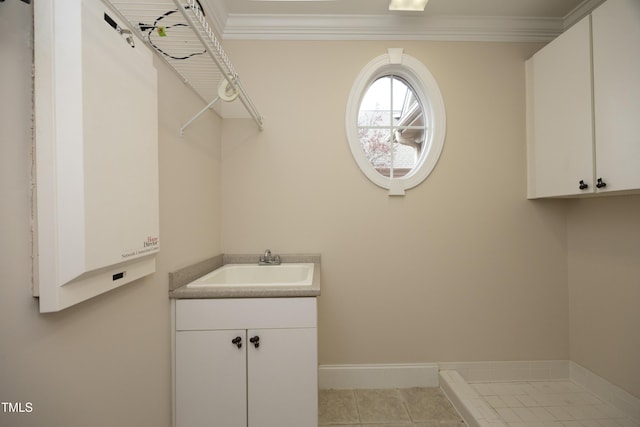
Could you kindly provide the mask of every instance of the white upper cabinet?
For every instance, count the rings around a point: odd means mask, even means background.
[[[639,189],[640,185],[640,0],[609,0],[592,13],[595,130],[597,177],[601,177],[607,185],[605,189],[609,191]]]
[[[536,54],[527,63],[527,85],[529,197],[560,196],[579,193],[579,182],[583,181],[591,190],[593,178],[592,94],[590,34],[590,24],[588,16],[575,25]]]
[[[528,198],[574,196],[578,195],[640,189],[640,107],[640,3],[635,0],[609,0],[537,53],[526,63],[527,83],[527,126]]]

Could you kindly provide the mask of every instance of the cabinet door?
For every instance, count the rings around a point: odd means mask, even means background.
[[[249,344],[247,351],[248,367],[248,385],[249,427],[283,427],[287,426],[306,427],[317,427],[318,420],[317,369],[317,328],[301,328],[299,329],[265,329],[248,331],[248,338],[259,336],[259,347]]]
[[[608,0],[592,13],[593,39],[594,102],[596,151],[596,165],[597,177],[601,177],[607,184],[603,191],[636,189],[640,188],[640,0]]]
[[[175,397],[176,401],[176,427],[202,427],[206,426],[247,427],[246,410],[246,330],[226,330],[214,331],[176,331],[175,379],[176,383]],[[232,341],[238,336],[243,340],[240,348]]]
[[[527,63],[527,126],[528,198],[560,196],[591,192],[593,188],[592,80],[591,73],[590,19],[589,16],[576,24],[533,56]],[[580,190],[578,185],[581,180],[588,185],[588,189]]]

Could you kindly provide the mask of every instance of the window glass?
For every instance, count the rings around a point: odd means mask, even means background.
[[[404,190],[411,188],[423,181],[435,167],[444,143],[445,125],[444,105],[438,86],[430,73],[420,62],[405,54],[401,54],[401,61],[397,51],[374,59],[362,70],[353,87],[347,108],[347,134],[352,154],[365,175],[377,185],[392,190],[394,194],[404,194]]]
[[[360,143],[365,156],[376,171],[386,177],[395,178],[404,176],[415,167],[422,150],[425,132],[424,111],[414,91],[404,79],[393,75],[387,75],[379,78],[370,85],[365,94],[360,105],[358,116],[358,131]]]

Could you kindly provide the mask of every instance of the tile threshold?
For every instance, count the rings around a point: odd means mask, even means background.
[[[440,386],[469,427],[638,427],[639,425],[610,404],[603,401],[577,383],[567,379],[535,381],[531,380],[495,382],[467,382],[456,370],[441,370],[440,375]]]

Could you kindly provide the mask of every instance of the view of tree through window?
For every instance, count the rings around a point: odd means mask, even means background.
[[[358,132],[360,143],[366,157],[376,171],[386,177],[397,178],[407,175],[417,164],[424,146],[425,134],[425,115],[423,109],[413,89],[404,79],[393,75],[388,75],[379,78],[370,85],[363,98],[358,113]]]

